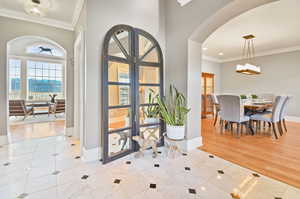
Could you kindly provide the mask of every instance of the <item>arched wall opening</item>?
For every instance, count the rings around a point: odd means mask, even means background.
[[[11,142],[18,141],[18,139],[14,139],[14,136],[18,136],[22,139],[32,138],[35,137],[34,132],[27,132],[28,135],[23,137],[20,135],[13,135],[10,130],[14,129],[14,132],[18,132],[16,126],[26,125],[36,123],[49,123],[55,121],[59,122],[59,128],[50,132],[41,134],[40,137],[47,137],[55,135],[61,135],[65,134],[66,106],[66,87],[67,83],[66,78],[67,74],[67,51],[61,45],[54,41],[45,37],[30,35],[17,37],[7,42],[6,49],[6,93],[7,117],[8,137]],[[14,105],[19,106],[19,104],[23,104],[24,101],[25,114],[20,114],[13,110],[15,108]],[[61,114],[56,103],[59,101],[63,102]],[[54,101],[51,102],[51,97],[49,96],[57,95]],[[14,103],[13,100],[17,100],[15,105]]]
[[[251,1],[232,1],[224,7],[220,9],[214,14],[199,25],[192,33],[188,39],[187,60],[187,97],[188,105],[191,110],[190,114],[188,115],[187,126],[187,136],[188,140],[186,146],[187,150],[193,149],[198,147],[202,145],[202,140],[201,133],[201,90],[202,84],[201,86],[202,63],[202,45],[207,38],[218,28],[239,15],[257,7],[270,3],[278,1],[279,0],[255,0]]]

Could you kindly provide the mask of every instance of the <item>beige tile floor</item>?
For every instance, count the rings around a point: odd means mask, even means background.
[[[144,158],[136,159],[131,155],[103,166],[100,162],[83,163],[80,159],[79,143],[75,140],[61,136],[47,138],[28,140],[0,147],[0,199],[7,199],[25,198],[30,199],[151,199],[191,199],[228,199],[232,198],[231,193],[239,194],[240,198],[251,199],[273,199],[277,198],[288,199],[300,199],[300,190],[283,183],[276,181],[262,175],[254,176],[252,171],[213,156],[199,150],[189,152],[187,156],[180,156],[174,159],[166,157],[164,148],[160,148],[161,153],[158,158],[152,159],[149,151]]]

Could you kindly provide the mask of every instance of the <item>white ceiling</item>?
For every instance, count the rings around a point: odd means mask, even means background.
[[[78,19],[84,0],[50,0],[51,4],[51,7],[47,13],[45,17],[32,16],[27,14],[24,9],[24,0],[0,0],[0,16],[3,16],[30,21],[53,26],[70,30],[73,30],[76,23]]]
[[[300,0],[282,0],[280,1],[262,6],[249,11],[235,18],[219,28],[205,41],[203,46],[208,49],[203,51],[205,56],[222,62],[241,58],[242,54],[243,42],[242,36],[248,34],[253,34],[257,37],[254,42],[257,56],[281,52],[285,52],[295,50],[295,49],[300,50]],[[223,56],[218,54],[223,52]]]

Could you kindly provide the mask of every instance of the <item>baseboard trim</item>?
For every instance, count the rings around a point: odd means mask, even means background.
[[[1,136],[0,137],[0,145],[5,145],[9,144],[8,136],[7,135],[3,135]]]
[[[291,116],[287,116],[286,119],[287,121],[300,123],[300,117]]]
[[[74,128],[75,127],[69,127],[65,129],[65,135],[68,136],[73,136]]]
[[[98,148],[86,149],[84,146],[82,149],[82,155],[81,159],[83,162],[87,162],[98,161],[100,160],[100,148]]]
[[[191,139],[187,140],[186,143],[185,149],[188,151],[190,151],[196,149],[201,146],[203,145],[202,142],[202,137],[200,137],[202,136]]]

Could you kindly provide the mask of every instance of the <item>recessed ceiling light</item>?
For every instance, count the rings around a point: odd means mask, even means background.
[[[222,52],[220,52],[219,55],[222,56],[225,54]]]
[[[203,47],[203,51],[205,51],[209,49],[207,47]]]

